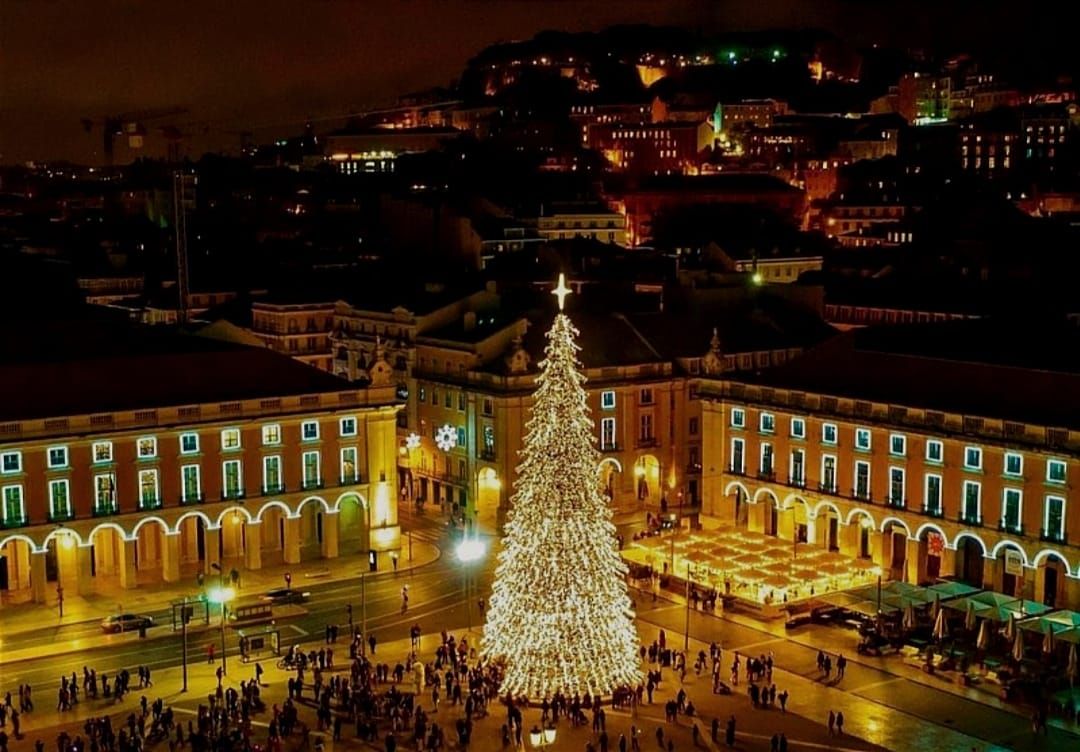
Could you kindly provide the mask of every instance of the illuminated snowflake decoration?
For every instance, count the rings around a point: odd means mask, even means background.
[[[457,444],[457,432],[455,428],[449,424],[445,424],[438,429],[435,436],[435,442],[439,449],[445,452],[452,450]]]
[[[405,442],[406,447],[411,450],[419,448],[421,444],[421,438],[416,432],[412,432],[407,435]]]

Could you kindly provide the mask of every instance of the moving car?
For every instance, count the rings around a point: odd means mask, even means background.
[[[126,613],[127,614],[118,614],[109,616],[102,620],[101,625],[102,630],[107,633],[119,633],[125,631],[137,630],[153,626],[153,618],[147,615],[143,615]]]
[[[260,596],[260,600],[276,605],[300,603],[306,602],[311,593],[296,590],[291,588],[279,588],[267,592]]]

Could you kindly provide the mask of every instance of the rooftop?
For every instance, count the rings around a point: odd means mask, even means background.
[[[0,333],[0,392],[19,398],[0,401],[0,420],[35,419],[117,411],[340,391],[354,388],[343,380],[262,348],[253,348],[146,327],[74,320],[46,322],[38,325],[13,327]]]
[[[976,320],[863,329],[829,340],[787,364],[754,374],[738,374],[735,379],[768,386],[1040,425],[1080,428],[1080,329],[1061,323]]]

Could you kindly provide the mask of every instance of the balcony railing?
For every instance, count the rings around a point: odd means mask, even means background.
[[[924,515],[936,518],[944,518],[944,510],[939,506],[935,507],[930,507],[924,506],[920,511]]]
[[[835,482],[832,483],[820,482],[817,485],[817,490],[822,493],[837,494],[838,490]]]
[[[999,531],[1015,535],[1024,536],[1024,530],[1022,525],[1009,525],[1006,520],[999,520],[998,527]]]
[[[760,469],[757,474],[757,478],[761,480],[775,481],[776,475],[774,469]]]
[[[805,477],[799,476],[793,476],[788,478],[788,485],[797,488],[806,488],[806,481]]]
[[[606,443],[602,443],[600,448],[601,452],[608,453],[615,453],[621,451],[618,442],[610,442]]]
[[[236,500],[240,500],[244,499],[246,495],[243,488],[238,489],[227,489],[222,492],[221,498],[223,501]]]
[[[983,526],[983,518],[979,515],[973,515],[961,514],[958,519],[960,523],[972,526]]]
[[[262,486],[262,495],[264,496],[283,493],[286,489],[284,484],[279,482],[274,484],[267,484]]]
[[[10,517],[0,520],[0,528],[5,529],[15,528],[24,526],[28,524],[28,518],[24,515],[16,517]]]
[[[306,478],[302,481],[301,490],[323,489],[325,485],[323,478],[319,477],[317,478]]]
[[[907,500],[903,497],[890,495],[887,499],[887,505],[893,508],[901,509],[905,509],[907,505]]]
[[[182,497],[181,504],[184,505],[191,505],[204,503],[206,497],[201,493],[196,494],[189,494]]]
[[[163,504],[163,499],[159,496],[154,498],[148,498],[140,499],[139,504],[139,510],[154,510],[162,508]]]
[[[1066,544],[1067,540],[1066,536],[1060,531],[1054,531],[1040,530],[1040,540],[1047,542]]]
[[[857,488],[853,488],[852,491],[851,498],[869,503],[872,503],[872,493],[868,490],[861,490]]]
[[[49,522],[59,522],[71,520],[75,517],[71,510],[61,510],[59,511],[50,511],[48,518]]]
[[[118,505],[114,503],[110,504],[95,505],[92,511],[92,515],[95,517],[100,517],[113,515],[119,513]]]
[[[736,465],[732,464],[728,466],[728,472],[735,475],[744,476],[745,474],[745,465]]]

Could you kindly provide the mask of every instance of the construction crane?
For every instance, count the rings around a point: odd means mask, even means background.
[[[114,141],[117,136],[127,135],[130,148],[141,148],[146,131],[145,123],[150,121],[186,113],[187,107],[173,106],[127,112],[115,115],[109,115],[99,119],[85,118],[80,121],[86,132],[91,132],[96,125],[102,128],[104,158],[106,166],[112,166],[114,155]]]

